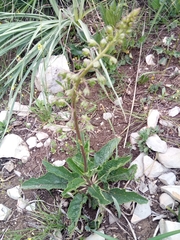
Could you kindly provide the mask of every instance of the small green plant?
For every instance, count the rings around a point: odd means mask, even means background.
[[[160,130],[158,126],[154,128],[150,127],[151,128],[146,128],[140,131],[139,134],[138,141],[138,145],[140,152],[148,153],[149,149],[147,145],[146,144],[147,139],[154,134],[156,134],[160,132]]]
[[[31,111],[37,115],[40,120],[40,121],[45,122],[51,122],[53,121],[52,114],[52,105],[49,103],[43,103],[45,102],[37,99],[35,102],[35,106],[33,106],[31,107]]]
[[[79,125],[79,119],[83,119],[84,124],[89,122],[89,119],[86,114],[80,117],[77,113],[77,101],[81,100],[80,106],[85,109],[88,109],[88,105],[85,100],[84,96],[87,96],[90,92],[89,87],[94,81],[102,85],[105,84],[106,80],[99,70],[101,60],[104,56],[109,57],[110,64],[116,64],[117,60],[112,56],[106,54],[111,47],[118,44],[122,44],[123,40],[131,31],[131,27],[135,19],[139,12],[139,9],[134,9],[129,15],[125,17],[113,29],[110,25],[106,27],[106,37],[101,40],[99,45],[94,39],[89,39],[89,48],[82,49],[85,57],[83,67],[76,73],[68,73],[63,75],[64,79],[71,88],[68,88],[65,92],[67,96],[71,99],[71,105],[72,117],[77,138],[78,152],[73,156],[68,158],[66,161],[67,166],[57,167],[46,161],[42,162],[48,172],[44,175],[37,179],[33,178],[23,183],[21,188],[28,189],[36,189],[40,188],[49,190],[54,189],[62,189],[62,197],[67,198],[72,198],[67,213],[67,217],[69,218],[70,222],[68,229],[69,234],[72,235],[80,219],[83,208],[88,203],[91,208],[99,208],[101,214],[103,214],[102,210],[107,205],[113,203],[117,206],[130,201],[134,201],[140,203],[147,203],[146,199],[134,192],[130,192],[120,188],[111,187],[111,182],[116,182],[120,180],[129,180],[134,178],[137,167],[134,165],[129,168],[124,168],[124,165],[131,160],[131,156],[123,157],[113,156],[113,152],[117,147],[120,141],[120,138],[115,138],[109,141],[108,143],[92,156],[89,141],[84,140],[83,134],[81,133]],[[97,78],[86,79],[86,75],[92,70],[95,70]],[[93,48],[97,49],[96,58],[91,54]],[[95,229],[99,227],[100,222],[95,223]],[[118,208],[119,214],[120,216],[120,209]]]

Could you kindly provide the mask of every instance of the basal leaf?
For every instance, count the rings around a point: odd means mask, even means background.
[[[102,181],[106,181],[108,177],[109,174],[113,171],[118,169],[122,166],[124,166],[124,164],[130,161],[131,157],[129,155],[128,157],[124,157],[108,161],[109,162],[105,162],[102,166],[102,168],[98,173],[98,180]]]
[[[72,181],[68,182],[68,184],[65,190],[63,191],[62,195],[64,198],[65,194],[66,196],[68,192],[74,191],[80,187],[81,186],[85,185],[86,181],[82,178],[78,177],[80,178],[76,178]]]
[[[75,174],[71,172],[66,168],[64,166],[60,167],[53,166],[53,165],[46,161],[43,161],[43,165],[45,166],[47,171],[54,174],[59,177],[66,179],[67,181],[71,181],[76,177],[78,177],[78,174]]]
[[[77,173],[82,176],[83,175],[83,171],[76,163],[75,159],[73,158],[68,158],[66,161],[68,165],[68,166],[71,170],[73,172]]]
[[[147,199],[138,194],[134,192],[129,192],[124,189],[114,188],[115,189],[111,189],[109,192],[117,201],[120,205],[124,203],[132,201],[136,202],[140,204],[144,204],[147,203]]]
[[[39,178],[32,178],[26,181],[22,184],[22,188],[25,189],[44,189],[48,190],[55,189],[65,189],[67,185],[67,181],[66,180],[55,175],[51,173],[48,173],[43,176]]]
[[[109,175],[107,179],[108,179],[108,181],[114,182],[122,180],[130,180],[134,179],[134,176],[137,170],[137,165],[132,165],[131,167],[127,169],[127,168],[120,167],[119,169],[112,171]]]
[[[87,197],[81,194],[76,194],[72,200],[71,200],[68,210],[67,215],[70,220],[71,220],[71,224],[68,228],[70,234],[72,234],[74,230],[81,215],[81,210],[84,203],[86,203],[87,199]]]
[[[101,204],[106,205],[110,204],[110,201],[107,199],[105,197],[102,192],[102,190],[99,186],[94,184],[94,185],[88,188],[88,192],[91,196],[93,198],[97,199],[98,203]]]
[[[95,153],[94,157],[95,167],[101,166],[104,162],[105,162],[112,156],[113,152],[117,146],[119,144],[120,140],[119,138],[115,138],[111,140],[97,152]]]

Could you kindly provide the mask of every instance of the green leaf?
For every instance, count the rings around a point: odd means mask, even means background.
[[[22,188],[25,189],[44,189],[48,190],[55,189],[65,189],[67,185],[67,181],[66,180],[55,175],[51,173],[48,173],[43,176],[39,178],[32,178],[26,181],[22,184]]]
[[[137,170],[137,165],[132,165],[131,167],[127,169],[127,168],[120,167],[119,169],[112,171],[109,175],[107,179],[109,181],[114,182],[122,180],[133,180],[136,172]]]
[[[108,177],[109,174],[113,171],[118,169],[122,166],[123,166],[132,159],[131,158],[130,156],[126,156],[128,157],[124,157],[108,161],[109,162],[105,162],[102,166],[102,168],[99,172],[98,170],[98,180],[102,181],[106,181]]]
[[[71,224],[68,228],[69,233],[72,234],[74,230],[81,215],[81,211],[83,204],[85,204],[87,200],[87,197],[83,195],[78,193],[79,194],[76,194],[70,203],[67,214],[68,218],[71,220]]]
[[[112,156],[113,152],[117,146],[119,144],[120,140],[119,138],[115,138],[111,140],[97,152],[95,153],[94,157],[95,167],[101,166],[104,162],[105,162]]]
[[[103,237],[104,238],[108,240],[119,240],[116,238],[114,238],[100,232],[95,230],[91,230],[98,235]]]
[[[83,169],[76,164],[77,160],[76,162],[76,158],[72,157],[73,158],[69,158],[65,161],[67,162],[68,166],[71,170],[73,172],[77,173],[82,176],[83,174]]]
[[[113,201],[116,209],[118,213],[118,217],[119,219],[121,215],[121,211],[120,206],[117,200],[115,200],[117,199],[112,196]]]
[[[47,171],[54,174],[59,177],[66,179],[67,181],[71,181],[75,178],[79,176],[78,175],[71,172],[66,168],[64,166],[60,167],[53,166],[53,165],[46,161],[43,161],[43,165],[46,167]]]
[[[161,240],[166,239],[171,236],[178,234],[180,234],[180,230],[176,230],[174,231],[168,232],[152,238],[147,239],[150,240]]]
[[[94,184],[94,185],[88,188],[88,192],[91,196],[93,198],[97,199],[98,203],[100,204],[107,205],[111,203],[108,199],[106,199],[102,192],[102,190],[99,186]]]
[[[129,192],[124,189],[114,188],[115,189],[111,189],[109,192],[117,201],[120,205],[124,203],[132,201],[136,202],[140,204],[144,204],[147,203],[147,199],[146,199],[140,195],[134,192]]]
[[[62,195],[64,198],[66,194],[67,195],[68,192],[74,191],[80,187],[81,186],[85,185],[86,183],[87,182],[83,179],[79,177],[79,178],[72,179],[74,180],[69,182],[68,183],[68,184],[65,190],[63,191]]]

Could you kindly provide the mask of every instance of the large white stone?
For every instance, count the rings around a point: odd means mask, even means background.
[[[30,156],[30,154],[28,148],[26,144],[21,137],[15,134],[9,134],[4,137],[0,146],[0,158],[5,157],[10,157],[14,158],[21,159],[23,163],[27,162]]]
[[[151,178],[155,178],[162,174],[163,173],[167,172],[167,169],[162,165],[155,160],[154,160],[148,156],[144,156],[143,160],[144,168],[144,172],[145,176],[146,176],[151,179]]]
[[[161,234],[168,233],[172,231],[179,230],[180,230],[180,223],[176,222],[174,222],[167,220],[161,219],[159,223],[160,231]],[[179,240],[180,238],[180,233],[169,237],[164,238],[164,240]]]
[[[137,167],[137,170],[135,174],[135,179],[137,179],[143,176],[144,172],[143,158],[145,155],[146,154],[143,153],[139,154],[139,155],[136,159],[131,162],[130,166],[135,165],[136,163]]]
[[[161,187],[161,191],[166,192],[168,194],[174,199],[180,202],[180,186],[174,185],[171,185],[167,186],[163,186]]]
[[[40,91],[45,91],[53,93],[57,93],[63,90],[63,87],[59,84],[56,82],[58,81],[62,83],[63,85],[63,81],[60,75],[61,74],[65,73],[70,71],[66,58],[64,55],[60,55],[56,56],[54,55],[50,57],[48,64],[47,65],[47,61],[44,59],[43,58],[38,68],[38,70],[35,77],[35,82],[36,88]]]
[[[147,122],[147,126],[150,127],[155,128],[156,127],[160,116],[160,112],[156,109],[151,109],[148,114]]]
[[[157,158],[165,167],[170,168],[180,168],[180,149],[178,148],[171,147],[169,148],[168,148],[166,152],[163,154],[164,153],[159,153],[157,154]]]
[[[176,181],[176,175],[172,172],[168,172],[170,173],[165,173],[161,175],[158,177],[160,181],[166,185],[174,185]]]
[[[166,193],[162,193],[159,198],[160,206],[162,209],[166,209],[168,207],[173,208],[175,203],[175,200],[170,196]]]
[[[145,219],[152,214],[151,213],[150,203],[149,202],[145,204],[138,204],[137,202],[137,204],[134,211],[133,215],[131,219],[131,223],[136,224],[141,221]]]
[[[146,141],[146,145],[152,150],[156,152],[165,153],[167,150],[167,143],[165,141],[161,140],[159,136],[156,134],[153,135],[149,137],[148,138]]]
[[[0,204],[0,221],[4,221],[8,218],[11,213],[11,210],[9,208],[2,204]]]

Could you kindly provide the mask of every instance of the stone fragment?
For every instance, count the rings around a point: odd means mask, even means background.
[[[58,112],[58,114],[63,121],[69,121],[71,116],[70,112],[66,111],[60,111],[62,112]]]
[[[149,190],[147,186],[147,184],[142,181],[141,181],[139,185],[139,190],[143,193],[147,192]]]
[[[104,120],[108,120],[112,118],[113,116],[113,114],[109,112],[105,112],[107,113],[103,113],[103,118]]]
[[[167,168],[180,168],[180,150],[179,148],[171,147],[169,148],[168,148],[166,152],[164,154],[162,153],[158,153],[157,155],[157,159]]]
[[[44,143],[44,147],[46,147],[50,146],[52,140],[50,139],[52,138],[48,138]]]
[[[9,172],[12,172],[14,170],[15,166],[13,162],[11,161],[9,161],[4,164],[4,168]]]
[[[176,181],[176,175],[172,172],[168,172],[170,173],[165,173],[161,175],[158,177],[161,182],[166,185],[174,185]]]
[[[154,60],[154,55],[152,54],[150,54],[145,57],[145,58],[147,65],[149,65],[154,66],[155,64],[153,60]]]
[[[148,200],[148,203],[144,204],[138,204],[137,202],[137,204],[134,211],[133,215],[131,219],[131,223],[136,224],[141,221],[145,219],[152,214],[151,213],[150,203]]]
[[[47,133],[43,132],[38,132],[37,131],[36,136],[39,142],[40,141],[48,138],[49,136]]]
[[[162,165],[148,156],[144,156],[143,160],[144,168],[144,172],[145,176],[146,176],[151,179],[151,178],[155,178],[162,174],[163,173],[167,172],[167,169]]]
[[[34,212],[36,208],[36,203],[34,202],[30,203],[28,203],[28,204],[25,208],[27,211]]]
[[[67,162],[64,160],[57,160],[52,163],[52,164],[57,167],[64,166],[64,164]]]
[[[154,181],[148,180],[148,185],[150,194],[156,194],[157,192],[158,185],[157,187],[156,183],[158,181]]]
[[[130,134],[130,142],[132,146],[132,149],[134,150],[138,149],[136,147],[136,145],[138,142],[139,137],[139,133],[138,132],[134,132]]]
[[[0,122],[4,122],[6,119],[8,111],[1,111],[0,114]]]
[[[174,222],[167,220],[161,219],[159,223],[160,231],[161,234],[168,233],[172,231],[179,230],[180,228],[180,223],[176,222]],[[180,233],[172,236],[170,236],[165,238],[164,240],[179,240],[180,238]]]
[[[92,234],[88,237],[84,239],[87,240],[105,240],[105,238],[100,236],[101,235],[99,235],[95,233]],[[98,230],[98,232],[100,232],[104,234],[104,231],[102,230]]]
[[[28,116],[30,112],[29,106],[20,104],[19,102],[15,102],[13,107],[13,111],[19,116],[24,117]]]
[[[175,107],[169,110],[168,112],[169,116],[174,117],[180,113],[180,107],[176,106]]]
[[[59,97],[58,97],[54,95],[50,94],[47,95],[46,93],[42,92],[41,91],[37,99],[40,101],[44,102],[44,104],[48,104],[46,103],[52,104],[58,101]]]
[[[52,124],[48,124],[44,126],[43,129],[47,129],[51,131],[56,132],[62,131],[67,132],[71,131],[71,128],[67,127],[69,126],[63,125],[58,125]]]
[[[119,106],[123,104],[123,102],[122,97],[120,97],[114,101],[114,104],[117,106]]]
[[[161,119],[160,118],[159,122],[162,126],[169,127],[173,127],[173,123],[167,120]]]
[[[173,209],[175,202],[173,198],[166,193],[162,193],[159,198],[160,206],[162,209],[167,209],[165,208],[169,207]]]
[[[159,136],[156,134],[153,135],[149,137],[148,138],[146,141],[146,145],[152,150],[157,152],[164,153],[167,151],[167,143],[165,141],[161,140]]]
[[[35,148],[33,147],[36,147],[37,143],[37,138],[34,136],[31,137],[26,140],[27,145],[28,143],[29,149]]]
[[[134,160],[131,162],[130,167],[135,164],[137,165],[137,170],[135,174],[135,179],[137,179],[143,176],[144,170],[143,159],[145,155],[144,153],[140,153],[138,157]]]
[[[148,114],[147,122],[147,126],[150,127],[155,128],[156,127],[160,116],[160,112],[156,109],[151,109]]]
[[[2,204],[0,204],[0,221],[4,221],[7,220],[7,219],[11,213],[11,210],[9,208]]]
[[[0,147],[0,158],[5,157],[10,157],[14,158],[21,159],[23,163],[26,163],[28,160],[30,156],[30,154],[28,148],[26,144],[23,140],[22,138],[15,134],[7,134],[3,139],[1,144]]]
[[[21,197],[19,199],[18,197],[17,204],[17,211],[21,213],[23,212],[23,211],[26,207],[28,203],[28,201]]]
[[[61,74],[68,72],[70,72],[70,70],[65,56],[63,55],[57,55],[59,56],[52,55],[48,61],[44,58],[39,65],[38,70],[35,77],[35,82],[36,88],[40,91],[54,93],[62,92],[63,88],[60,84],[57,83],[58,80],[62,85],[64,82],[64,81],[60,75]]]
[[[174,185],[169,185],[167,186],[163,186],[161,187],[161,191],[165,192],[171,196],[171,197],[179,202],[180,202],[180,186]]]
[[[40,148],[44,146],[45,145],[41,142],[39,142],[38,144],[37,142],[36,148]]]
[[[116,222],[117,220],[116,221],[115,217],[113,217],[110,213],[109,216],[109,223],[110,225]]]
[[[14,174],[19,177],[21,177],[22,174],[20,174],[22,173],[16,170],[14,170]]]
[[[7,195],[11,198],[15,200],[19,200],[17,199],[20,198],[22,194],[22,190],[21,190],[20,186],[16,186],[7,190]]]
[[[63,240],[64,238],[60,230],[56,229],[58,230],[55,230],[53,233],[54,238],[55,236],[54,240]]]

